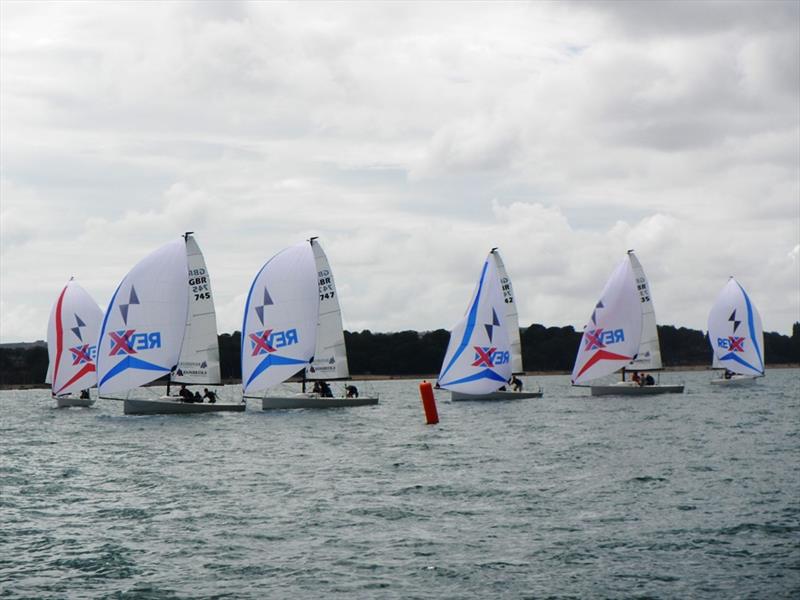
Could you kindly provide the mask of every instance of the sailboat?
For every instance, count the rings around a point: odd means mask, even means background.
[[[438,379],[438,386],[451,392],[452,400],[475,399],[497,400],[505,398],[498,388],[505,386],[512,373],[512,351],[506,318],[506,309],[498,271],[498,264],[491,252],[483,264],[480,276],[464,317],[453,328]]]
[[[512,376],[524,374],[522,363],[521,343],[518,314],[513,287],[503,261],[497,248],[493,248],[490,252],[489,257],[495,264],[502,292],[505,309],[505,317],[506,329],[509,337],[511,358],[511,368]],[[504,400],[534,398],[541,398],[543,394],[541,387],[537,390],[496,390],[487,394],[472,394],[455,391],[451,392],[451,399],[455,401],[472,400]]]
[[[715,301],[708,318],[708,335],[713,353],[712,369],[724,369],[723,376],[710,380],[714,384],[736,384],[751,383],[764,376],[763,333],[760,315],[744,289],[734,278],[730,277]]]
[[[172,397],[148,398],[130,398],[129,393],[168,374],[173,382],[185,378],[194,383],[218,384],[218,356],[213,300],[204,260],[190,232],[156,250],[135,265],[122,281],[112,297],[100,330],[97,365],[100,397],[124,401],[124,414],[177,414],[231,411],[239,412],[245,410],[244,403],[188,403]],[[108,395],[128,393],[125,399]],[[187,371],[177,374],[181,364]]]
[[[653,305],[648,282],[643,269],[633,251],[629,250],[626,256],[612,274],[603,291],[584,330],[572,375],[572,385],[581,385],[622,369],[622,381],[608,385],[591,385],[591,395],[649,395],[667,393],[683,393],[683,384],[673,385],[652,384],[642,385],[634,380],[625,380],[625,369],[631,369],[637,372],[654,371],[662,368],[660,348]]]
[[[95,402],[89,395],[89,388],[96,386],[97,380],[95,361],[97,352],[96,341],[103,316],[100,308],[87,292],[72,278],[62,290],[52,308],[48,326],[48,346],[49,364],[46,382],[51,384],[51,393],[58,408],[73,407],[89,407]]]
[[[286,248],[270,259],[256,274],[246,301],[242,334],[242,370],[243,394],[245,398],[262,398],[262,409],[353,407],[378,404],[378,396],[360,396],[356,393],[337,397],[326,394],[327,381],[348,379],[349,373],[339,300],[329,262],[316,237],[307,241]],[[294,394],[259,396],[247,395],[267,391],[290,378],[303,371],[302,391]],[[315,381],[315,391],[306,392],[307,380]]]

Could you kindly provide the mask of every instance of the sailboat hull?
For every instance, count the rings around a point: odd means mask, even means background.
[[[605,396],[609,395],[626,396],[645,396],[672,393],[684,393],[684,385],[647,385],[643,386],[635,385],[623,385],[618,384],[612,385],[591,386],[591,396]]]
[[[262,410],[283,409],[312,409],[329,408],[352,407],[377,405],[379,400],[378,397],[363,396],[350,398],[344,397],[322,397],[312,394],[304,394],[303,393],[287,396],[278,396],[262,398]]]
[[[56,408],[85,407],[90,407],[95,403],[94,399],[90,399],[75,397],[60,397],[56,399]]]
[[[540,398],[544,395],[540,388],[538,391],[497,391],[487,394],[467,394],[460,392],[451,392],[451,401],[501,401],[516,400],[534,398]]]
[[[727,379],[723,377],[712,379],[709,383],[716,385],[730,386],[731,385],[735,386],[750,385],[755,384],[759,377],[746,375],[735,375]]]
[[[245,412],[246,406],[245,402],[239,403],[189,403],[166,398],[158,399],[124,399],[124,415],[170,414],[192,414],[218,412]]]

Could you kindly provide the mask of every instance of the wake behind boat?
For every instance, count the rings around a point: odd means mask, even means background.
[[[306,242],[284,249],[267,262],[255,277],[246,302],[242,340],[243,397],[260,398],[263,410],[276,409],[309,409],[365,406],[378,404],[378,396],[360,396],[354,385],[346,385],[344,395],[335,397],[326,381],[349,379],[349,372],[338,296],[329,262],[316,237]],[[295,375],[299,370],[303,371],[302,392],[293,394],[275,394],[267,396],[247,396],[248,392],[265,392]],[[306,392],[306,381],[315,381],[315,391]]]
[[[590,386],[592,396],[621,395],[639,396],[672,393],[684,393],[684,384],[669,385],[657,383],[647,372],[661,370],[662,364],[655,315],[648,282],[641,265],[631,249],[615,270],[605,287],[584,330],[572,375],[573,385],[589,382],[622,369],[623,380],[614,384]],[[625,380],[625,367],[632,367],[637,381]]]
[[[730,277],[715,301],[708,318],[708,337],[713,352],[712,369],[722,369],[720,376],[711,380],[713,385],[745,385],[754,383],[765,374],[763,351],[763,332],[760,315],[744,289],[734,278]]]
[[[174,397],[150,398],[112,397],[107,394],[128,393],[166,375],[181,378],[186,374],[176,375],[180,365],[189,365],[193,370],[189,376],[193,382],[211,385],[219,380],[219,363],[213,300],[203,257],[189,231],[183,238],[164,245],[139,262],[122,281],[113,296],[101,328],[98,361],[99,390],[102,398],[124,401],[124,414],[180,414],[237,411],[245,410],[245,404],[202,403],[184,402]]]

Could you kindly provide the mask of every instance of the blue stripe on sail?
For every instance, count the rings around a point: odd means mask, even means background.
[[[719,359],[721,361],[731,360],[740,364],[760,374],[763,374],[763,370],[758,369],[734,353],[729,353]]]
[[[245,343],[247,335],[247,331],[246,327],[253,290],[257,281],[268,264],[284,251],[282,250],[268,260],[262,267],[253,279],[247,298],[243,319],[243,324],[241,338],[240,358],[242,373],[244,373],[245,347]]]
[[[445,383],[442,383],[443,387],[475,381],[482,379],[488,379],[504,383],[507,381],[500,375],[489,369],[484,369],[483,371],[463,378]]]
[[[748,326],[751,340],[756,351],[756,354],[759,360],[761,367],[760,369],[753,368],[763,374],[764,367],[764,363],[755,333],[753,309],[751,303],[747,294],[741,285],[736,281],[737,285],[741,291],[745,300],[746,304],[748,319]]]
[[[97,358],[96,365],[99,374],[100,371],[100,362],[102,346],[102,343],[105,336],[107,321],[112,312],[116,297],[120,289],[126,278],[123,278],[114,293],[110,302],[108,309],[105,314],[103,320],[100,333],[97,344]],[[98,384],[98,388],[107,378],[105,376],[102,381]]]
[[[150,371],[170,372],[170,369],[153,363],[148,362],[133,356],[126,356],[110,370],[101,380],[99,386],[101,386],[110,379],[129,369],[152,370]]]
[[[271,366],[301,365],[305,365],[309,364],[309,361],[298,359],[294,359],[270,354],[262,360],[254,370],[244,386],[245,390],[256,377]]]
[[[468,344],[475,326],[477,311],[486,272],[489,264],[487,259],[484,264],[480,278],[477,292],[472,306],[470,307],[467,324],[463,337],[457,349],[446,368],[441,372],[440,379],[443,379],[466,348]]]

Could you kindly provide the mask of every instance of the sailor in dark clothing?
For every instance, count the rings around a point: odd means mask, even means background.
[[[90,398],[90,394],[88,389],[85,389],[81,391],[80,395],[80,399],[89,400]]]
[[[216,396],[215,392],[208,390],[208,388],[204,388],[204,398],[208,398],[210,404],[214,404],[216,401]]]
[[[512,387],[513,391],[518,392],[522,391],[522,387],[523,385],[521,380],[514,375],[513,375],[509,383],[513,386]]]
[[[184,402],[190,402],[190,403],[194,401],[194,397],[191,391],[186,388],[185,384],[181,384],[181,388],[179,392],[179,395]]]
[[[346,396],[348,398],[358,398],[358,390],[355,385],[350,384],[345,386]]]
[[[333,397],[332,391],[329,385],[324,381],[320,381],[320,394],[322,397],[331,398]]]

